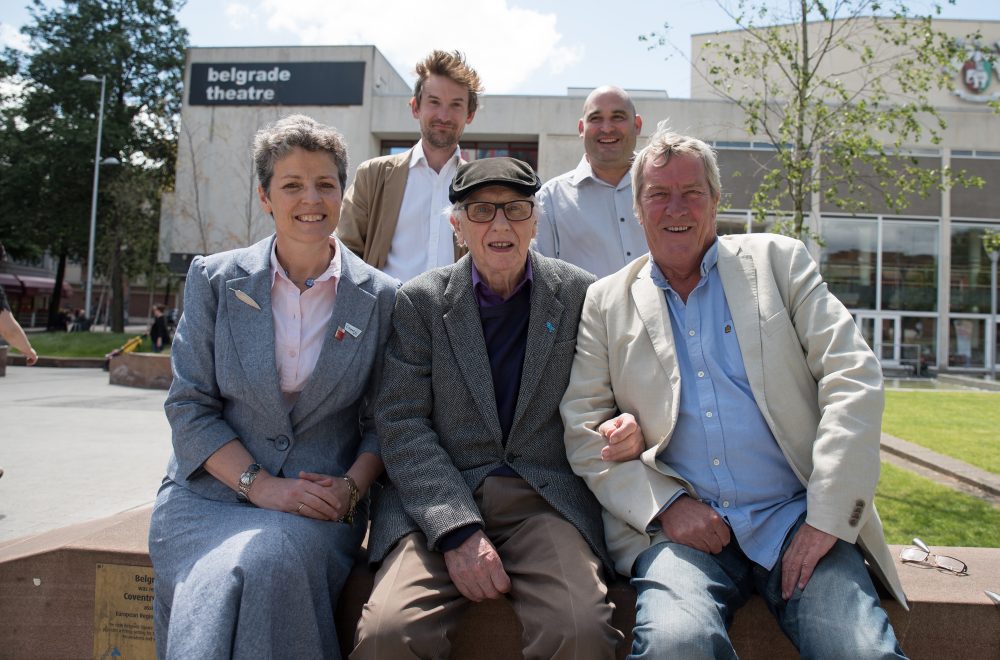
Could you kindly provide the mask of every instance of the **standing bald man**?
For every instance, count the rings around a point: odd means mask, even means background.
[[[645,236],[634,215],[632,199],[632,182],[629,170],[642,122],[629,95],[619,87],[606,86],[595,89],[586,99],[578,126],[579,135],[584,144],[585,153],[576,169],[548,181],[537,195],[541,206],[537,243],[538,250],[544,255],[563,259],[600,277],[613,273],[647,251]]]

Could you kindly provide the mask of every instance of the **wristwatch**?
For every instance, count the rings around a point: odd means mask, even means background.
[[[243,474],[239,477],[237,497],[240,502],[249,502],[249,493],[253,483],[261,469],[260,464],[252,463]]]

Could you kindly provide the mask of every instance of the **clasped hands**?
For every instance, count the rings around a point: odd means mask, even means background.
[[[351,495],[350,489],[346,481],[341,477],[301,471],[298,478],[277,477],[261,472],[253,484],[250,494],[250,500],[256,507],[287,512],[324,521],[339,521],[350,511]]]

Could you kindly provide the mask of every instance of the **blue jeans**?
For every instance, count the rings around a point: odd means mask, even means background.
[[[630,658],[737,658],[727,632],[735,612],[757,591],[803,658],[904,658],[887,616],[880,602],[858,547],[840,540],[819,563],[805,589],[796,589],[788,602],[781,597],[781,558],[770,571],[746,558],[734,536],[720,554],[712,555],[678,543],[666,542],[653,545],[636,558],[631,582],[637,591],[636,622]],[[795,532],[804,523],[804,515],[789,532],[781,551],[782,558]]]

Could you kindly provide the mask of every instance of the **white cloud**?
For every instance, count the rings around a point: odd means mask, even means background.
[[[249,27],[256,27],[259,21],[259,15],[253,8],[242,2],[227,2],[224,10],[230,26],[233,30],[241,31]]]
[[[366,3],[349,0],[300,0],[290,3],[280,0],[260,0],[261,12],[269,29],[289,31],[297,35],[302,43],[310,45],[341,44],[372,44],[377,46],[404,76],[411,78],[414,64],[432,49],[461,50],[479,73],[488,93],[509,93],[531,76],[543,72],[557,74],[583,57],[582,47],[561,46],[556,15],[509,5],[511,0],[437,0],[428,4],[408,0],[382,0]]]
[[[0,24],[0,48],[8,47],[25,52],[29,50],[30,45],[29,38],[25,35],[19,32],[18,29],[8,24]]]

